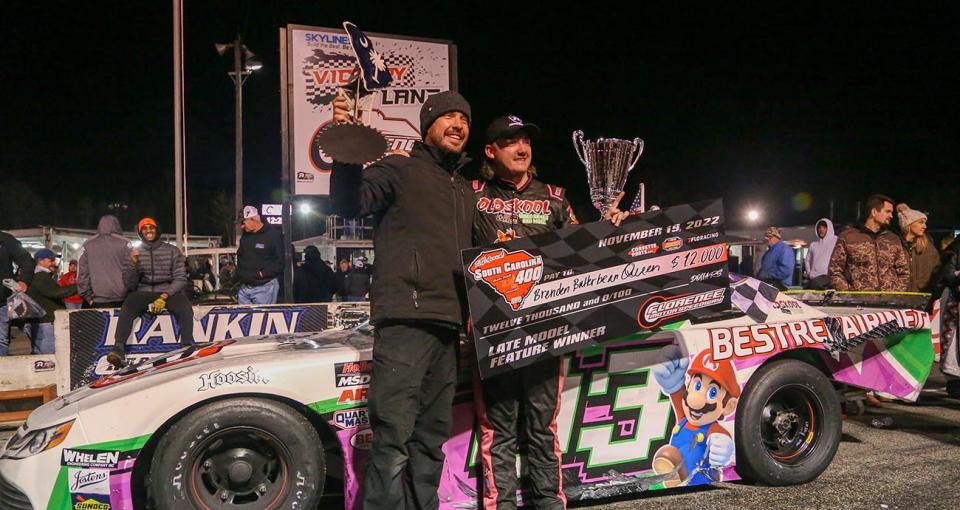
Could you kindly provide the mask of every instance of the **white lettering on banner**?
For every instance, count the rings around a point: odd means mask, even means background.
[[[295,331],[302,312],[298,310],[291,311],[258,311],[254,312],[234,311],[227,313],[209,313],[204,321],[194,321],[193,325],[195,341],[199,342],[268,334],[285,334]],[[172,315],[164,314],[155,317],[145,333],[138,338],[137,333],[143,326],[140,317],[134,320],[132,332],[126,343],[130,345],[143,345],[154,338],[160,338],[162,344],[177,344],[178,340],[175,331]],[[111,346],[115,343],[114,338],[119,316],[111,316],[106,335],[103,339],[104,345]]]
[[[682,252],[664,255],[590,272],[537,285],[524,301],[520,309],[527,309],[540,306],[563,297],[564,299],[586,293],[599,291],[607,288],[684,270],[725,262],[727,258],[725,244],[715,244]]]

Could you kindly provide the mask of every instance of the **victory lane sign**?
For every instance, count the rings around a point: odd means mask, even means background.
[[[723,219],[722,200],[715,199],[632,216],[615,228],[608,220],[576,226],[462,252],[480,374],[484,378],[609,340],[693,317],[700,317],[728,307],[727,247],[722,237]]]

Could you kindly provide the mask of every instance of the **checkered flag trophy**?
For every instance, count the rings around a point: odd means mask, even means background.
[[[578,130],[573,133],[573,143],[578,157],[586,169],[591,200],[602,216],[611,207],[623,191],[629,173],[634,167],[643,151],[644,143],[642,139],[636,137],[631,141],[613,138],[600,138],[595,141],[584,139],[584,133]]]
[[[346,21],[342,24],[350,39],[361,75],[355,81],[356,87],[353,93],[353,117],[356,123],[342,123],[329,125],[316,135],[316,142],[325,153],[337,161],[350,164],[365,164],[380,158],[386,152],[388,145],[387,139],[378,131],[362,123],[361,99],[367,96],[368,118],[372,117],[372,109],[377,93],[391,84],[392,79],[384,58],[374,49],[373,42],[353,23]],[[339,87],[337,93],[341,96],[346,96],[349,92]]]

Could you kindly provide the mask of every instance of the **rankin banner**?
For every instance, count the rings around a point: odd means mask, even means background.
[[[321,331],[328,328],[328,304],[305,304],[301,305],[273,305],[249,307],[214,307],[195,320],[193,325],[195,341],[201,343],[259,335],[270,335],[300,332]],[[76,389],[114,371],[106,361],[106,355],[114,345],[114,335],[119,319],[119,309],[76,310],[69,314],[70,389]],[[180,327],[168,312],[157,316],[145,314],[134,321],[133,330],[126,344],[128,359],[133,364],[179,348],[179,335]]]
[[[727,246],[721,233],[724,223],[721,199],[692,203],[630,217],[617,227],[606,221],[580,225],[462,252],[478,365],[483,378],[609,340],[691,318],[702,317],[729,307],[727,264]]]

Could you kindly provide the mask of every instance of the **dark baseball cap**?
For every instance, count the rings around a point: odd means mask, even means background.
[[[515,115],[506,115],[498,118],[491,122],[486,131],[485,143],[491,143],[500,138],[514,136],[520,131],[524,131],[532,138],[540,137],[541,131],[537,125],[530,123],[526,123],[519,117]]]

